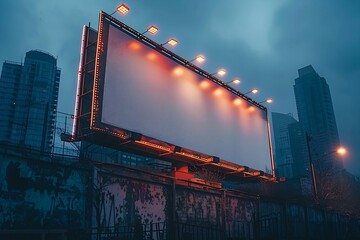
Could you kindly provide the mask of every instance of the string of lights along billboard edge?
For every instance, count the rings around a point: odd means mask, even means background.
[[[176,146],[202,153],[211,156],[217,156],[221,159],[240,165],[267,172],[273,170],[267,109],[253,100],[185,60],[158,44],[153,42],[134,30],[105,13],[101,11],[99,24],[94,86],[93,103],[91,118],[91,128],[114,134],[124,130],[140,134]]]

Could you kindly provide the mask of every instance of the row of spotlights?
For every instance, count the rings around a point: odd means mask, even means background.
[[[130,9],[129,7],[124,4],[122,4],[118,6],[116,10],[121,14],[124,15],[128,13]],[[156,26],[152,25],[145,32],[141,33],[144,34],[148,32],[152,34],[156,34],[159,30]],[[175,46],[178,42],[176,39],[172,38],[166,42],[160,45],[162,46],[168,44],[171,46]],[[205,61],[205,57],[201,55],[198,55],[197,57],[190,61],[189,62],[197,61],[197,62],[201,63]],[[210,75],[214,75],[217,74],[221,76],[223,76],[227,73],[225,69],[219,69],[218,71]],[[240,79],[235,79],[229,82],[226,82],[227,84],[232,83],[236,84],[240,84]],[[246,93],[245,94],[245,95],[251,93],[255,94],[258,93],[258,89],[255,88],[250,91]],[[265,103],[263,102],[272,103],[272,97],[268,99],[260,102],[258,103]]]

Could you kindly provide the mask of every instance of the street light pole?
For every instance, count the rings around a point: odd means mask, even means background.
[[[310,144],[311,138],[307,131],[306,134],[306,141],[308,150],[309,162],[310,167],[314,191],[314,197],[316,202],[318,202],[318,188],[315,171],[314,166],[314,162],[312,156]],[[332,154],[336,153],[340,155],[345,155],[347,151],[344,147],[340,147],[335,150],[333,150],[321,156],[320,157],[320,158],[315,159],[317,163],[318,167],[320,167],[320,165],[319,160]]]
[[[311,172],[312,179],[314,191],[314,197],[316,202],[318,202],[318,195],[317,186],[316,177],[315,173],[314,166],[312,158],[310,146],[310,142],[311,138],[309,134],[306,131],[306,140],[308,152],[310,168]]]

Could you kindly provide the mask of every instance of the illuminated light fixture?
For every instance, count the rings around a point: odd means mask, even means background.
[[[197,57],[189,61],[190,62],[196,61],[200,63],[201,63],[205,61],[205,57],[201,55],[197,55],[199,56],[195,56]]]
[[[162,46],[166,44],[169,44],[171,46],[175,46],[178,42],[176,39],[172,38],[170,39],[166,42],[160,45]]]
[[[241,105],[242,101],[240,98],[238,98],[233,101],[234,105],[238,106]]]
[[[263,101],[258,102],[260,103],[264,103],[264,102],[268,103],[272,103],[273,101],[273,99],[271,98],[269,98]]]
[[[243,172],[248,169],[245,167],[239,167],[239,169],[238,167],[236,171],[239,172]]]
[[[337,153],[341,155],[345,155],[347,152],[346,148],[342,147],[339,147],[336,151]]]
[[[226,70],[224,69],[219,69],[218,71],[210,75],[213,75],[217,74],[221,76],[224,76],[226,74]]]
[[[159,150],[161,150],[169,152],[173,151],[170,149],[172,148],[162,146],[162,145],[157,144],[142,140],[138,140],[134,141],[135,143],[151,148]]]
[[[201,63],[205,61],[205,57],[201,56],[203,55],[199,55],[194,59],[198,62]]]
[[[156,34],[158,32],[158,28],[153,25],[151,26],[144,32],[141,34],[146,34],[144,33],[148,32],[152,34]]]
[[[251,93],[255,94],[258,93],[258,89],[256,88],[254,88],[248,92],[244,93],[245,95]]]
[[[116,10],[118,10],[116,11],[123,15],[127,14],[129,12],[130,8],[124,4],[122,4],[118,6]]]
[[[254,171],[254,173],[253,171],[251,175],[254,176],[260,176],[262,174],[261,171]]]
[[[228,83],[240,84],[241,82],[241,80],[237,78],[231,81],[225,83],[230,84]]]
[[[210,162],[212,162],[212,159],[208,158],[204,158],[199,156],[184,152],[174,152],[174,154],[181,155],[181,156],[197,160],[207,163]]]

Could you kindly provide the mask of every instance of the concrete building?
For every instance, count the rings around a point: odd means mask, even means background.
[[[57,68],[57,59],[48,53],[36,50],[27,52],[24,63],[5,62],[3,65],[0,82],[0,109],[1,113],[0,118],[0,142],[29,147],[44,152],[50,152],[52,147],[59,88],[60,74],[60,69]]]

